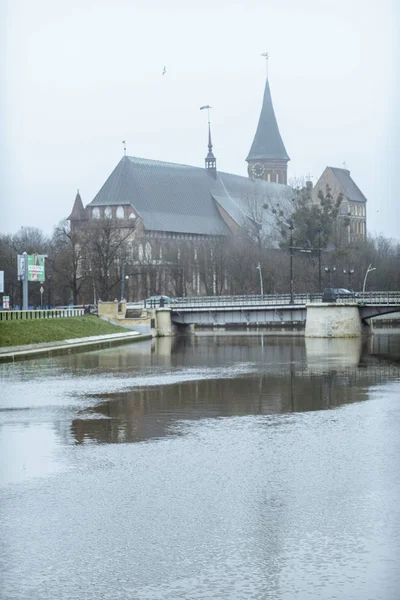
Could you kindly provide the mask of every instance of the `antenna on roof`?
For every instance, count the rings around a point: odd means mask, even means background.
[[[125,140],[123,141],[122,142],[124,146],[124,156],[126,156],[126,142]]]
[[[268,78],[268,62],[269,56],[268,52],[265,52],[260,55],[266,58],[266,70],[267,80]]]

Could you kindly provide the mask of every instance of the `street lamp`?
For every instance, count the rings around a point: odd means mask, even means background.
[[[343,274],[346,275],[346,273],[348,274],[349,290],[351,290],[351,277],[354,273],[355,272],[354,269],[350,269],[350,268],[348,269],[343,269]]]
[[[289,228],[290,232],[290,247],[289,245],[290,253],[290,303],[293,304],[294,302],[294,288],[293,265],[293,232],[294,226],[292,221],[288,222],[290,223],[282,223],[285,225]]]
[[[260,291],[262,297],[264,295],[263,282],[261,266],[260,261],[257,266],[257,270],[259,271],[260,283]]]
[[[369,273],[377,269],[375,268],[373,268],[371,264],[370,264],[367,269],[364,280],[363,285],[363,294],[365,291],[365,289],[367,277]]]
[[[322,229],[320,226],[318,229],[318,283],[319,293],[323,292],[322,291],[322,285],[321,278],[322,280],[321,273],[321,237]]]
[[[336,270],[336,267],[325,267],[324,269],[327,274],[329,275],[329,279],[328,286],[330,288],[332,288],[332,278],[331,280],[332,272],[333,274]]]
[[[290,303],[294,305],[294,289],[293,266],[293,232],[294,226],[292,221],[289,222],[289,223],[282,221],[282,224],[288,227],[290,231],[290,247],[289,245],[290,253]]]

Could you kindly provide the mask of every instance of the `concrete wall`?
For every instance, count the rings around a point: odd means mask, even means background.
[[[358,305],[354,304],[318,303],[307,304],[307,314],[305,334],[306,337],[333,338],[348,338],[361,336],[362,328]]]

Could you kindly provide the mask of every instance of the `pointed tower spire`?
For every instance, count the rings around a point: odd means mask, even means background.
[[[205,159],[205,167],[208,173],[215,178],[217,173],[216,164],[216,159],[213,153],[213,148],[211,136],[210,117],[210,112],[209,112],[212,107],[208,105],[200,107],[200,111],[201,110],[207,109],[208,113],[208,153]]]
[[[71,213],[67,219],[67,220],[71,222],[71,227],[74,228],[77,224],[77,222],[81,221],[86,220],[86,214],[80,194],[78,188],[74,203]]]
[[[248,173],[250,178],[258,178],[283,184],[287,184],[287,164],[290,159],[287,153],[280,134],[273,106],[268,78],[268,73],[267,76],[262,107],[258,125],[254,139],[248,156],[246,160],[248,163]],[[266,53],[262,55],[269,59]]]

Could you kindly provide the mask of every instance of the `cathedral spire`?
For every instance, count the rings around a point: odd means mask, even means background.
[[[208,153],[205,159],[205,167],[208,173],[216,177],[217,170],[216,169],[216,159],[213,153],[213,148],[211,136],[210,117],[210,112],[211,106],[208,105],[200,107],[200,110],[207,109],[208,113]]]
[[[256,132],[249,154],[247,158],[249,176],[263,179],[279,183],[287,183],[287,163],[290,159],[287,153],[280,134],[273,106],[268,78],[268,73],[267,76],[262,107]]]

